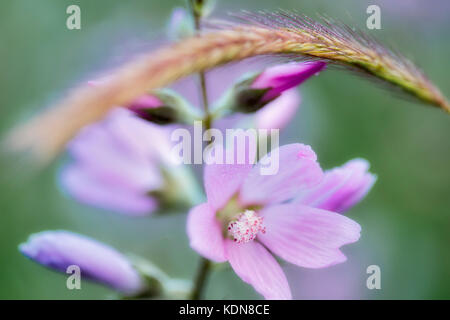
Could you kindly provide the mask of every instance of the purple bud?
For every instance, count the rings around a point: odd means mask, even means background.
[[[140,97],[132,102],[127,108],[132,111],[142,119],[151,122],[162,125],[170,124],[177,122],[181,123],[185,122],[189,123],[192,122],[193,113],[191,111],[190,106],[186,104],[183,98],[172,92],[166,91],[160,91],[154,95],[148,94]]]
[[[287,90],[299,85],[310,77],[319,73],[327,64],[323,62],[305,62],[301,63],[292,63],[270,67],[257,76],[251,85],[251,88],[256,89],[270,89],[263,95],[262,101],[269,101],[275,98]]]
[[[81,235],[67,231],[45,231],[31,235],[26,243],[20,244],[19,249],[23,255],[45,266],[65,273],[68,266],[75,265],[79,267],[81,272],[81,279],[86,278],[103,284],[111,287],[128,295],[132,295],[137,293],[143,289],[143,281],[139,274],[133,267],[126,257],[111,247],[97,241]]]
[[[157,109],[164,110],[166,109],[162,101],[155,96],[148,94],[140,97],[133,101],[127,108],[132,111],[141,118],[147,120],[158,123],[166,123],[166,121],[171,122],[169,121],[173,119],[166,119],[165,113],[155,112]],[[167,107],[168,111],[168,117],[171,118],[170,114],[172,114],[171,109]],[[163,117],[160,119],[158,118]]]
[[[160,99],[157,95],[149,94],[144,94],[134,100],[126,106],[129,110],[133,111],[137,116],[145,120],[159,124],[167,124],[172,123],[177,121],[179,115],[178,112],[179,110],[176,109],[177,105],[168,105]],[[88,85],[93,87],[100,86],[108,79],[104,78],[99,80],[88,81]],[[167,93],[160,93],[160,95],[164,97],[168,96],[171,103],[175,100]]]

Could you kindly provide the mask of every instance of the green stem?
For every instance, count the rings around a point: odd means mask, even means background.
[[[212,119],[211,115],[209,111],[209,107],[207,95],[206,82],[204,71],[199,73],[201,87],[203,103],[203,106],[205,114],[204,120],[205,124],[205,128],[206,130],[211,129],[212,125]]]
[[[211,115],[209,111],[209,106],[208,99],[206,81],[205,74],[202,70],[202,72],[199,72],[200,83],[203,106],[205,114],[204,116],[205,128],[206,130],[211,129],[212,125],[212,119]],[[198,0],[190,0],[190,4],[192,15],[194,19],[194,26],[197,33],[200,31],[201,27],[200,23],[201,21],[201,17],[199,13],[195,10],[195,2]]]
[[[206,282],[206,281],[211,270],[211,262],[207,259],[202,257],[200,263],[196,276],[193,290],[191,294],[191,299],[194,300],[198,300],[202,298],[203,293]]]
[[[202,297],[207,278],[211,270],[211,262],[207,259],[202,257],[197,272],[196,276],[193,290],[191,294],[191,300],[197,300]],[[204,72],[199,72],[200,83],[202,99],[203,103],[205,130],[211,129],[212,125],[212,117],[209,110],[209,105],[208,100],[206,80]],[[201,25],[200,26],[201,17],[199,13],[195,10],[195,0],[190,0],[190,5],[192,14],[194,21],[195,29],[197,33],[200,31]]]

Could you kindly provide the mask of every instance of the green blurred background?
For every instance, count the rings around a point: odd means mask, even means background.
[[[323,270],[308,270],[286,265],[286,270],[295,298],[396,299],[450,299],[450,143],[450,117],[439,110],[397,98],[368,81],[364,81],[345,72],[329,70],[301,86],[303,103],[295,118],[282,134],[282,143],[298,141],[311,144],[324,168],[337,166],[354,157],[363,157],[369,160],[378,180],[373,190],[365,200],[348,213],[363,226],[361,241],[343,249],[349,258],[347,263]],[[129,52],[161,39],[172,8],[185,4],[183,0],[94,0],[3,0],[0,5],[0,131],[4,134],[8,128],[38,111],[76,83],[89,78],[94,72],[123,60]],[[67,229],[91,236],[114,246],[123,252],[134,252],[150,259],[173,276],[190,278],[195,270],[199,258],[189,247],[185,231],[185,215],[133,219],[81,205],[63,195],[56,184],[59,161],[39,174],[30,170],[27,162],[2,156],[0,166],[0,299],[101,299],[113,297],[113,292],[99,285],[82,282],[82,290],[67,291],[65,275],[54,273],[28,260],[19,254],[17,246],[32,233],[49,229]],[[308,15],[325,14],[361,28],[395,47],[419,64],[446,95],[450,96],[449,71],[450,42],[448,37],[450,6],[448,1],[302,0],[218,0],[216,15],[223,17],[227,11],[267,9],[295,9]],[[237,298],[260,298],[228,268],[212,273],[205,297],[218,299]],[[369,4],[378,4],[381,8],[382,29],[369,31],[365,27],[366,9]],[[66,30],[66,7],[75,3],[81,7],[82,30]],[[367,290],[366,285],[366,267],[372,264],[380,265],[382,290]]]

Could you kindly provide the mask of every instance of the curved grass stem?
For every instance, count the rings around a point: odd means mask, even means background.
[[[108,111],[117,106],[125,106],[141,95],[151,90],[167,86],[178,79],[232,62],[256,56],[267,55],[289,57],[306,57],[312,59],[320,59],[359,71],[401,90],[423,102],[436,106],[450,113],[450,104],[433,83],[427,79],[423,73],[408,60],[382,46],[365,35],[352,31],[349,27],[334,25],[329,22],[319,23],[298,15],[282,13],[272,13],[264,16],[252,16],[253,22],[245,24],[237,24],[182,40],[177,43],[138,57],[114,71],[101,88],[94,88],[84,85],[75,89],[55,105],[27,123],[14,129],[7,138],[8,147],[13,150],[31,150],[41,162],[47,162],[60,152],[68,141],[85,125],[102,119]],[[211,115],[204,120],[207,127],[211,126]]]

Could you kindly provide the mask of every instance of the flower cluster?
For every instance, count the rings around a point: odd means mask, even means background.
[[[326,67],[325,62],[303,62],[272,66],[258,72],[241,73],[246,69],[230,66],[227,75],[208,74],[207,80],[213,102],[212,108],[204,113],[196,105],[196,97],[192,97],[192,79],[174,88],[151,91],[125,106],[112,111],[104,120],[84,128],[71,142],[68,147],[70,158],[61,171],[60,182],[66,193],[81,203],[134,216],[143,216],[155,212],[163,213],[169,208],[177,207],[178,211],[187,212],[187,232],[191,247],[203,257],[216,263],[228,262],[239,277],[267,299],[292,299],[290,288],[281,266],[275,256],[298,266],[308,268],[321,268],[344,262],[346,258],[339,248],[359,239],[361,227],[357,223],[342,214],[361,200],[374,184],[376,177],[368,171],[369,163],[362,159],[354,159],[340,167],[327,171],[322,170],[311,147],[300,143],[288,144],[272,150],[254,164],[252,155],[248,154],[243,163],[205,164],[203,178],[205,195],[201,190],[190,167],[176,164],[171,152],[172,146],[169,136],[172,129],[192,124],[196,119],[214,123],[217,128],[250,127],[264,129],[283,129],[294,115],[300,104],[300,97],[296,87]],[[164,298],[182,297],[187,298],[191,289],[190,284],[168,276],[150,263],[140,258],[128,258],[114,249],[95,240],[66,231],[46,231],[31,236],[28,241],[20,246],[20,252],[39,263],[64,273],[69,265],[78,265],[87,278],[111,287],[127,297]],[[176,9],[171,26],[171,38],[176,39],[194,34],[192,17],[186,18],[186,11]],[[273,153],[277,154],[279,169],[274,175],[261,175],[260,169]],[[231,80],[229,89],[220,91],[226,79]],[[102,81],[94,81],[89,84],[94,88],[102,86]],[[231,150],[223,150],[222,155],[228,154]]]

